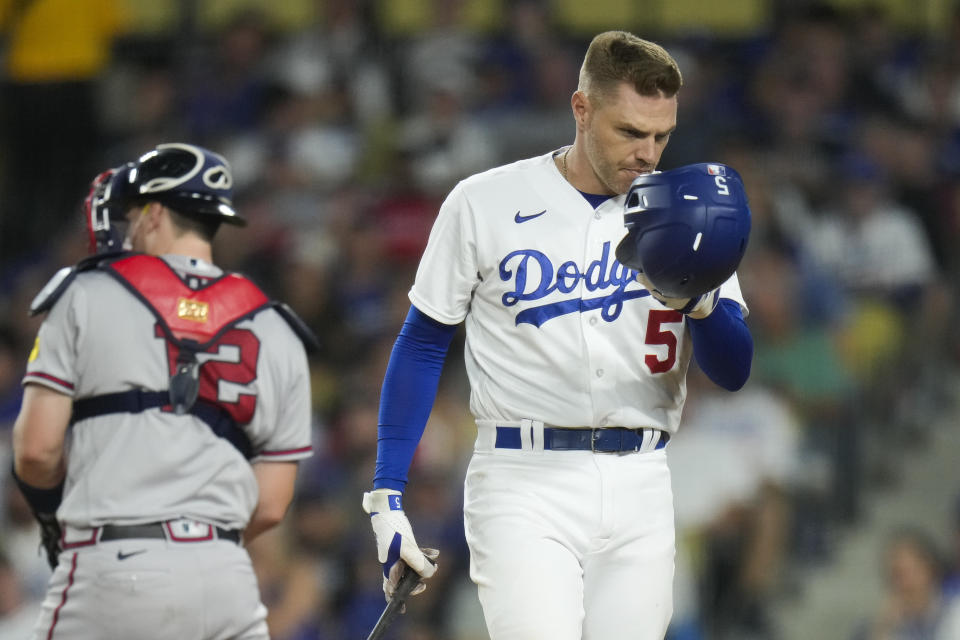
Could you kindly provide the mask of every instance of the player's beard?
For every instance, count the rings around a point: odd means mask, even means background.
[[[585,149],[590,165],[596,176],[608,191],[616,195],[621,195],[627,193],[635,176],[623,170],[616,161],[611,161],[604,153],[604,149],[595,135],[587,135]],[[653,167],[642,167],[640,171],[647,172],[651,171]]]

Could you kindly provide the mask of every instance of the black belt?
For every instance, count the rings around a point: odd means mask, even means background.
[[[180,542],[197,542],[212,539],[226,540],[239,544],[241,537],[241,530],[223,528],[211,525],[211,538],[179,538],[168,532],[167,528],[163,522],[150,523],[134,525],[102,525],[99,538],[101,542],[114,540],[129,539],[167,539]]]
[[[646,437],[650,443],[656,439],[655,449],[663,449],[670,439],[670,434],[658,429],[648,428],[630,429],[621,427],[599,428],[568,428],[547,427],[543,428],[543,450],[585,450],[606,453],[616,453],[636,451],[640,450]],[[495,448],[522,449],[521,427],[498,426],[496,428]]]

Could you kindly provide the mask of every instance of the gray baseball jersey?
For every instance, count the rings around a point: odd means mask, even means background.
[[[180,416],[157,409],[135,414],[117,413],[77,421],[68,432],[67,477],[58,519],[72,529],[107,524],[135,524],[186,517],[232,529],[243,529],[257,504],[258,490],[250,463],[229,442],[215,435],[203,421],[190,415]],[[101,271],[81,272],[44,319],[23,382],[40,384],[76,398],[136,389],[161,390],[168,388],[171,369],[167,345],[151,312],[116,280]],[[228,330],[211,353],[197,354],[203,372],[214,375],[216,401],[249,421],[238,420],[253,446],[254,460],[294,461],[311,455],[309,373],[303,345],[279,313],[268,308]],[[163,259],[180,274],[201,281],[222,275],[220,268],[185,256],[169,255]]]

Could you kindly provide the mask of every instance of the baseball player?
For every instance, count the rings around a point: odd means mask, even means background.
[[[474,175],[457,184],[442,204],[409,295],[412,305],[394,347],[382,385],[377,462],[372,491],[363,494],[363,507],[371,516],[388,600],[405,565],[427,579],[436,571],[434,550],[420,550],[401,505],[408,469],[432,406],[440,371],[456,325],[466,322],[465,357],[478,436],[465,479],[464,517],[471,566],[492,640],[663,639],[671,616],[674,557],[674,515],[665,446],[677,429],[685,397],[685,376],[691,354],[714,382],[732,391],[741,387],[748,377],[753,343],[743,319],[746,309],[735,274],[715,290],[691,299],[654,295],[613,253],[624,234],[625,195],[636,177],[653,172],[677,123],[677,95],[683,81],[674,59],[661,47],[623,31],[598,34],[588,47],[571,104],[577,132],[572,146]]]
[[[15,477],[39,519],[53,572],[35,631],[34,638],[109,639],[152,638],[268,638],[265,610],[244,544],[280,521],[292,497],[298,460],[311,454],[309,377],[303,341],[311,338],[287,308],[271,301],[247,278],[223,271],[212,263],[211,241],[221,223],[244,224],[232,206],[232,176],[225,158],[193,144],[161,144],[135,161],[97,176],[85,204],[95,254],[73,268],[62,270],[33,302],[32,312],[48,311],[28,360],[22,409],[14,427]]]

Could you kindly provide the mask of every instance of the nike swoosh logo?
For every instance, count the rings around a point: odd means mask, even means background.
[[[521,216],[519,210],[518,211],[515,216],[514,220],[518,224],[531,220],[545,214],[546,210],[540,212],[535,214],[525,216]]]
[[[122,551],[118,550],[117,555],[117,560],[121,561],[131,557],[137,555],[144,553],[148,550],[145,549],[139,550],[127,553],[123,553]]]

